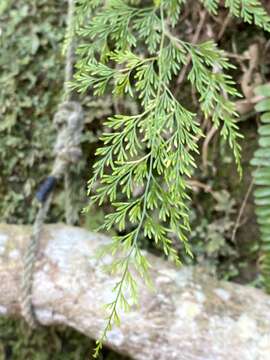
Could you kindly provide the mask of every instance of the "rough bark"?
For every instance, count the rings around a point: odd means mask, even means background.
[[[226,282],[220,282],[213,278],[200,268],[185,268],[177,269],[162,259],[149,255],[153,266],[151,271],[156,291],[151,293],[142,284],[140,290],[140,307],[134,307],[130,313],[122,316],[122,324],[120,328],[115,328],[109,335],[107,345],[116,350],[139,360],[270,360],[270,297],[255,289]],[[82,332],[91,338],[97,338],[104,325],[104,311],[101,305],[111,300],[111,289],[116,280],[102,272],[101,265],[94,256],[98,247],[109,240],[103,235],[90,233],[83,229],[58,224],[48,226],[44,229],[34,278],[33,301],[38,320],[43,326],[60,323],[70,326]],[[0,225],[0,314],[9,316],[13,315],[20,316],[19,292],[22,253],[27,243],[31,229],[25,226]],[[110,255],[102,263],[110,262]]]

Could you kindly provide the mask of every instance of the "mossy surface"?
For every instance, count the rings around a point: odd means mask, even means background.
[[[94,343],[90,341],[87,337],[71,329],[68,329],[64,327],[41,327],[33,331],[32,332],[24,321],[10,320],[0,318],[0,360],[85,360],[89,360],[93,351]],[[105,348],[100,356],[100,360],[129,360],[127,358],[108,350]]]

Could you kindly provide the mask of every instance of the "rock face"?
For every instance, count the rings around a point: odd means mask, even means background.
[[[213,278],[202,268],[185,268],[177,269],[162,259],[149,255],[152,266],[151,272],[156,291],[151,292],[140,283],[140,307],[134,307],[130,313],[122,315],[122,326],[112,330],[108,337],[107,346],[138,360],[270,360],[270,298],[259,290],[226,282],[220,282]],[[109,302],[115,279],[102,272],[102,263],[97,261],[94,255],[98,247],[105,244],[109,239],[103,235],[90,233],[83,229],[58,224],[45,226],[38,257],[34,279],[33,302],[38,320],[42,325],[61,323],[73,327],[92,338],[97,338],[104,325],[105,314],[102,305]],[[19,296],[20,276],[22,268],[22,254],[29,238],[31,229],[25,226],[0,225],[0,315],[20,315]],[[102,260],[103,264],[111,261],[109,256]]]

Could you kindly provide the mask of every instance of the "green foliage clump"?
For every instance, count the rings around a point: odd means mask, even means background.
[[[89,351],[94,345],[94,343],[90,343],[87,337],[73,330],[58,326],[58,327],[37,328],[34,332],[22,321],[9,320],[1,317],[0,322],[0,360],[22,360],[26,359],[37,360],[89,360]],[[125,357],[105,349],[104,350],[99,359],[106,360],[129,360]]]
[[[188,42],[178,36],[177,31],[180,15],[186,1],[180,0],[156,0],[151,2],[115,0],[90,2],[79,0],[78,15],[81,25],[79,34],[85,41],[78,51],[80,57],[74,88],[81,92],[92,89],[95,95],[101,96],[107,91],[118,97],[133,98],[138,106],[138,112],[134,114],[116,114],[104,123],[108,130],[100,137],[104,145],[97,150],[98,160],[94,166],[94,172],[89,184],[90,206],[96,203],[100,206],[109,199],[113,211],[106,216],[103,229],[109,230],[117,224],[119,233],[105,251],[118,255],[111,266],[112,272],[121,273],[121,277],[114,288],[115,298],[107,307],[109,311],[107,325],[97,345],[97,354],[107,333],[114,323],[119,324],[119,308],[128,310],[130,306],[129,299],[137,300],[137,288],[133,269],[148,282],[148,271],[149,265],[142,253],[138,242],[140,234],[154,241],[174,263],[180,263],[178,255],[172,244],[172,234],[176,234],[181,241],[187,254],[192,255],[187,236],[190,231],[188,202],[189,198],[187,181],[196,166],[194,155],[199,152],[197,142],[204,135],[196,118],[196,112],[185,106],[172,90],[177,76],[182,67],[188,67],[187,79],[191,87],[197,91],[200,110],[206,118],[211,118],[215,126],[221,129],[220,134],[229,144],[232,150],[240,173],[240,147],[238,143],[240,136],[236,122],[237,115],[232,98],[240,96],[228,71],[233,68],[224,54],[211,39],[198,45]],[[228,1],[224,4],[234,16],[241,17],[247,22],[253,22],[264,29],[269,30],[269,18],[258,1]],[[206,0],[201,2],[213,15],[217,12],[219,1]],[[90,14],[94,17],[89,21]]]
[[[197,262],[203,263],[207,263],[208,267],[212,269],[217,275],[223,279],[228,279],[238,274],[237,268],[235,267],[234,262],[237,257],[237,252],[234,246],[235,244],[228,241],[231,237],[234,226],[233,216],[236,212],[235,207],[236,203],[228,191],[224,190],[220,191],[214,191],[208,196],[210,199],[204,201],[205,207],[207,207],[208,213],[206,216],[198,216],[195,208],[191,213],[191,233],[189,239]],[[222,257],[223,261],[219,261]]]
[[[258,130],[259,138],[259,147],[255,152],[251,164],[257,168],[253,173],[253,177],[256,188],[254,192],[257,220],[261,234],[261,253],[260,266],[263,283],[267,291],[270,292],[270,221],[269,223],[270,215],[270,157],[270,99],[269,101],[270,93],[270,85],[262,85],[256,89],[256,94],[265,98],[256,105],[256,111],[262,113],[263,113],[260,119],[262,124],[260,126]]]

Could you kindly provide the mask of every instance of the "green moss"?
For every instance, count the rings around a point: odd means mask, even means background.
[[[1,141],[0,146],[0,192],[1,196],[0,209],[0,220],[11,222],[25,222],[33,220],[35,210],[30,205],[32,196],[38,183],[44,175],[48,173],[52,157],[51,150],[54,138],[54,130],[52,126],[52,117],[60,97],[63,78],[61,75],[63,66],[59,48],[64,36],[64,0],[53,4],[47,1],[5,1],[6,5],[0,13],[1,43],[0,72],[0,101],[1,105],[0,114],[1,119],[0,130]]]
[[[30,330],[26,324],[22,321],[9,320],[0,318],[0,360],[24,360],[28,359],[35,360],[89,360],[93,351],[93,343],[88,338],[73,330],[62,327],[41,327],[32,332]],[[107,360],[128,360],[128,359],[106,349],[105,348],[101,355],[100,359]]]

